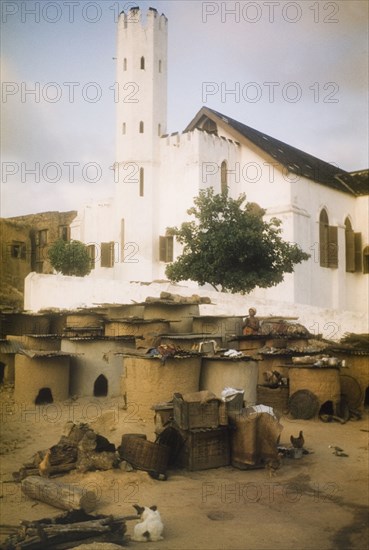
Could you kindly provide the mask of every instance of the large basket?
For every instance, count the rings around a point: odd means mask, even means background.
[[[118,449],[120,458],[128,462],[137,469],[164,474],[166,471],[168,463],[170,450],[167,446],[161,444],[148,441],[142,437],[135,435],[131,435],[128,437],[123,436],[121,445]]]

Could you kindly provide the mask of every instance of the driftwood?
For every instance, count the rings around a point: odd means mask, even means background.
[[[29,476],[39,475],[45,477],[53,477],[61,475],[74,469],[84,472],[97,469],[106,470],[118,466],[119,459],[115,451],[115,446],[109,442],[107,438],[96,433],[86,424],[75,424],[69,421],[65,426],[63,434],[58,443],[47,450],[37,452],[33,457],[33,461],[25,464],[18,472],[14,472],[13,476],[16,481],[20,481]]]
[[[124,535],[126,531],[126,521],[131,520],[136,520],[140,517],[136,515],[124,516],[94,516],[86,514],[82,511],[72,511],[52,519],[48,518],[33,522],[23,521],[21,525],[18,529],[18,533],[10,536],[2,547],[7,550],[17,549],[39,550],[40,548],[45,549],[61,550],[71,548],[73,544],[82,541],[86,542],[90,541],[113,542],[120,544],[124,544]]]
[[[41,501],[61,509],[68,510],[83,510],[86,512],[90,512],[94,510],[96,506],[97,500],[96,494],[92,491],[86,491],[76,486],[60,483],[36,476],[29,476],[22,481],[21,485],[23,493],[33,499]]]

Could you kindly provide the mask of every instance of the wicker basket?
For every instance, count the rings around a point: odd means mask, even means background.
[[[164,474],[166,471],[168,463],[170,450],[167,446],[151,442],[140,436],[135,434],[125,434],[129,437],[123,436],[121,445],[118,449],[120,458],[128,462],[137,469]]]
[[[214,429],[201,429],[185,431],[179,430],[184,440],[184,444],[180,452],[178,459],[178,465],[192,471],[209,469],[227,466],[230,464],[230,453],[229,432],[228,427],[224,426]]]
[[[173,400],[174,410],[174,421],[180,428],[185,430],[203,428],[217,428],[219,425],[219,408],[220,400],[216,399],[203,403],[195,401],[191,402],[184,401],[180,394],[174,394]]]
[[[267,386],[259,385],[257,387],[257,404],[263,404],[271,407],[281,412],[282,413],[288,410],[289,388],[287,387],[283,387],[271,388]]]

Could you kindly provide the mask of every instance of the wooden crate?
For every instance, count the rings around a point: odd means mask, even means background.
[[[176,394],[174,394],[173,403],[174,408],[173,413],[175,423],[182,429],[187,430],[202,428],[217,428],[219,425],[219,405],[220,401],[216,399],[204,403],[198,402],[188,402],[184,400]]]
[[[184,444],[182,448],[177,461],[178,465],[191,471],[202,470],[227,466],[230,464],[230,451],[229,432],[228,427],[221,426],[215,429],[200,429],[196,430],[180,431],[184,440]]]

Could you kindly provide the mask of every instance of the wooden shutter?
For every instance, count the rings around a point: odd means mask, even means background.
[[[167,248],[167,257],[166,261],[168,262],[172,262],[173,260],[173,236],[168,236],[167,238],[166,236]]]
[[[173,261],[173,236],[160,236],[159,239],[159,260],[168,263]]]
[[[338,268],[338,230],[337,226],[328,226],[328,267],[333,268]]]
[[[320,262],[320,266],[324,267],[328,267],[328,225],[324,223],[320,223],[319,226],[319,246]]]
[[[355,271],[358,272],[362,272],[362,266],[363,268],[362,259],[362,238],[361,233],[354,233],[354,238],[355,264]]]
[[[166,252],[166,237],[164,236],[160,236],[159,239],[159,260],[165,262]]]
[[[101,267],[113,267],[114,261],[114,244],[113,242],[109,242],[107,243],[101,243]]]
[[[346,248],[345,252],[346,256],[346,272],[355,272],[355,236],[354,232],[350,229],[345,229],[345,242]]]

